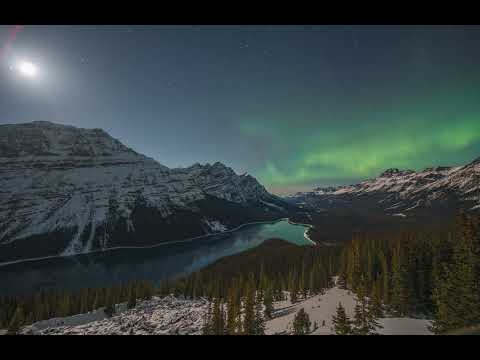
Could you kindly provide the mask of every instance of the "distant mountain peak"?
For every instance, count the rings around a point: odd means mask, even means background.
[[[379,176],[382,177],[388,177],[400,175],[406,175],[414,173],[414,171],[412,170],[401,170],[397,168],[390,168],[386,170]]]
[[[403,216],[420,211],[429,211],[433,212],[435,207],[441,211],[461,204],[472,205],[471,210],[478,209],[480,185],[480,157],[472,162],[464,166],[450,167],[442,166],[430,167],[421,171],[403,170],[392,168],[385,170],[380,176],[351,185],[327,188],[317,188],[310,192],[299,193],[290,199],[295,203],[300,204],[309,203],[313,208],[330,209],[337,207],[353,207],[358,206],[362,209],[367,208],[381,210],[388,214]]]
[[[47,121],[36,121],[28,123],[2,125],[0,128],[0,157],[50,156],[61,157],[88,157],[92,158],[102,156],[109,156],[127,153],[134,155],[139,155],[101,129],[85,129],[67,125],[59,124]]]
[[[447,166],[437,166],[435,167],[429,167],[424,169],[423,172],[440,172],[447,171],[451,169],[451,167]]]

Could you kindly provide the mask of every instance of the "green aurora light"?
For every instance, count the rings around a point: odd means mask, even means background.
[[[470,93],[470,99],[464,95],[462,100],[457,101],[434,99],[408,111],[403,109],[401,104],[396,107],[397,112],[385,108],[354,113],[348,111],[330,120],[318,115],[319,122],[310,114],[310,119],[290,117],[285,114],[275,116],[270,120],[240,122],[240,130],[243,135],[269,148],[269,153],[277,155],[269,158],[254,173],[262,183],[278,192],[291,187],[306,185],[330,185],[342,183],[349,183],[376,176],[386,169],[392,167],[417,170],[432,166],[461,164],[480,156],[480,106],[477,110],[471,106],[475,93]]]

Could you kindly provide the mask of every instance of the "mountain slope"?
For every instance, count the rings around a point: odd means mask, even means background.
[[[0,262],[26,258],[56,255],[69,255],[120,246],[141,246],[202,235],[232,228],[244,222],[273,219],[284,215],[292,206],[268,192],[251,175],[238,175],[231,169],[220,163],[202,165],[196,164],[187,168],[171,169],[127,147],[100,129],[83,129],[46,122],[31,123],[0,126]]]
[[[402,217],[418,214],[433,214],[437,212],[443,212],[462,207],[473,210],[478,209],[480,201],[480,158],[464,166],[427,168],[421,171],[389,169],[377,177],[354,185],[314,189],[312,192],[298,193],[288,199],[293,203],[318,210],[325,210],[337,208],[353,208],[377,211]]]

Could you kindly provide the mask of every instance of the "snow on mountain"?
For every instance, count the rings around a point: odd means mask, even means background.
[[[127,147],[101,129],[84,129],[41,121],[29,123],[0,126],[0,261],[29,257],[36,257],[61,254],[69,255],[121,245],[139,246],[200,235],[217,231],[223,231],[250,220],[269,219],[279,215],[279,209],[265,206],[261,201],[283,205],[283,200],[270,194],[250,175],[238,175],[231,169],[220,163],[202,165],[198,164],[185,168],[171,169]]]
[[[480,158],[464,166],[427,168],[421,171],[401,170],[392,168],[385,171],[378,177],[352,185],[324,188],[317,188],[310,192],[298,193],[288,199],[297,204],[303,203],[315,207],[329,208],[335,206],[353,205],[358,204],[374,206],[383,210],[388,213],[410,212],[424,208],[429,208],[437,205],[446,206],[453,203],[471,202],[473,207],[480,202]]]

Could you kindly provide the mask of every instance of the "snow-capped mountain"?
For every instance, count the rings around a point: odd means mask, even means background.
[[[273,219],[284,215],[290,205],[279,198],[270,194],[250,174],[238,175],[231,169],[220,163],[202,165],[196,164],[187,168],[171,169],[127,147],[100,129],[84,129],[41,121],[29,123],[0,126],[0,262],[24,258],[74,254],[120,246],[140,246],[197,236],[230,229],[244,222]]]
[[[465,208],[474,210],[480,208],[480,158],[464,166],[427,168],[421,171],[390,169],[386,170],[378,177],[353,185],[324,188],[317,188],[310,192],[298,193],[288,198],[288,200],[300,205],[317,209],[329,209],[337,207],[361,207],[367,209],[376,209],[394,215],[406,216],[421,211],[428,211],[461,206]]]

